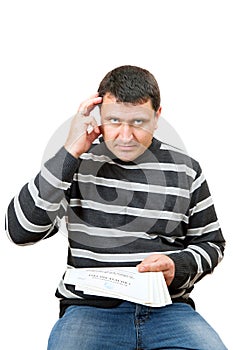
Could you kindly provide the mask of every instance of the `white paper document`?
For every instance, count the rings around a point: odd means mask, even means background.
[[[90,268],[68,269],[65,275],[64,281],[65,283],[75,285],[75,289],[83,292],[86,294],[93,295],[116,298],[125,300],[153,307],[161,307],[172,303],[164,277],[162,272],[147,272],[139,273],[136,267],[118,267],[116,268]]]

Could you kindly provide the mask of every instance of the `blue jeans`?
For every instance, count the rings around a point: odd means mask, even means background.
[[[124,302],[116,308],[97,308],[89,306],[72,306],[68,307],[63,317],[57,321],[51,333],[48,344],[48,350],[132,350],[167,349],[172,350],[184,349],[207,350],[222,350],[226,348],[215,331],[210,326],[199,314],[188,305],[183,303],[174,303],[165,307],[157,308],[148,307],[128,302]]]

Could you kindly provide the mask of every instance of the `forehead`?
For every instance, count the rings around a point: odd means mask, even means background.
[[[131,103],[129,103],[117,102],[115,98],[113,97],[104,96],[102,105],[101,106],[101,116],[104,117],[112,116],[119,117],[123,116],[125,117],[129,116],[130,117],[150,117],[154,116],[154,110],[153,108],[150,100],[144,103],[135,105]]]

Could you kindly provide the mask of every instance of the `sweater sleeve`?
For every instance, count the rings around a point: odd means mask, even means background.
[[[214,269],[222,259],[225,247],[225,243],[216,214],[214,206],[207,183],[199,165],[196,177],[193,182],[190,191],[190,204],[188,212],[189,221],[185,233],[184,249],[182,251],[168,255],[175,261],[175,277],[169,288],[171,292],[179,290],[193,288],[194,283],[202,279],[207,274],[212,273]]]
[[[13,198],[8,207],[6,218],[6,231],[10,239],[15,243],[20,245],[31,244],[54,234],[58,231],[60,221],[66,212],[67,202],[66,197],[72,181],[75,170],[77,169],[78,161],[62,147],[55,156],[46,162],[37,176],[24,186],[19,193]]]

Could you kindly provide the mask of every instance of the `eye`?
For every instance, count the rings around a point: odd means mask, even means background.
[[[111,124],[120,124],[120,120],[117,118],[111,118],[110,121]]]
[[[136,121],[135,119],[133,123],[135,126],[139,126],[142,125],[143,121],[144,120],[138,119]]]

